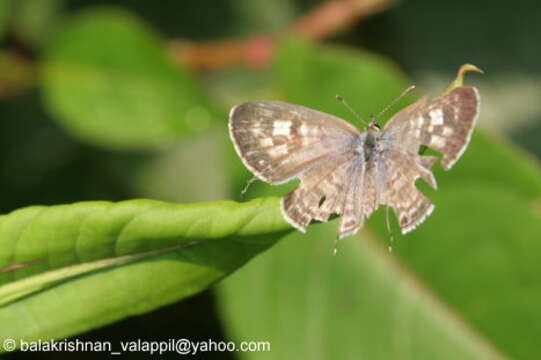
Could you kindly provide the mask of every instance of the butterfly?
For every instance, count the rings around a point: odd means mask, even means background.
[[[303,233],[312,220],[326,222],[334,214],[341,216],[338,231],[338,239],[354,234],[362,227],[364,222],[381,204],[393,209],[402,233],[408,233],[424,221],[434,211],[434,205],[415,185],[417,179],[421,178],[436,190],[437,185],[431,169],[439,159],[444,170],[450,169],[462,155],[470,140],[479,111],[480,100],[478,91],[475,87],[458,86],[439,97],[429,101],[424,97],[395,114],[381,130],[373,120],[363,132],[350,123],[335,116],[302,106],[276,101],[259,101],[243,103],[232,108],[229,117],[229,132],[236,151],[244,164],[257,178],[271,184],[282,184],[294,179],[300,179],[300,185],[281,200],[281,210],[286,221]],[[418,152],[423,145],[440,153],[441,157],[423,155]]]

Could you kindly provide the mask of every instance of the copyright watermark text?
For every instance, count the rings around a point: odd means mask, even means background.
[[[268,341],[244,341],[240,342],[226,341],[215,341],[210,339],[201,341],[195,341],[187,339],[171,339],[164,341],[148,341],[139,339],[134,341],[121,341],[115,346],[111,341],[84,341],[77,339],[53,340],[37,340],[33,341],[17,340],[8,338],[3,340],[1,344],[3,350],[9,352],[18,350],[22,352],[103,352],[118,355],[135,352],[144,352],[151,355],[172,352],[182,355],[194,355],[204,352],[271,352],[271,343]]]

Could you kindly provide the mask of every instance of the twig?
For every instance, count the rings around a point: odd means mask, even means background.
[[[362,19],[389,8],[394,2],[394,0],[330,0],[323,3],[305,16],[301,17],[293,26],[293,32],[306,36],[312,39],[321,39],[337,33],[346,29]]]
[[[209,42],[205,43],[193,43],[186,41],[171,41],[169,51],[172,59],[176,62],[198,70],[225,68],[235,65],[245,65],[253,67],[261,67],[266,66],[272,56],[276,40],[275,36],[267,35],[259,35],[246,39]],[[395,0],[328,0],[320,5],[298,20],[281,34],[294,34],[311,39],[320,40],[347,29],[360,20],[388,8],[394,4]]]

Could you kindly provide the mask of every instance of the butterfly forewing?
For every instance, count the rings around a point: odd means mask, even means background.
[[[359,135],[358,130],[352,125],[336,117],[301,106],[272,101],[261,101],[244,103],[233,108],[230,114],[229,128],[236,150],[246,166],[260,179],[275,184],[283,183],[296,177],[319,162],[329,159],[345,150],[351,141]]]
[[[477,90],[472,87],[459,87],[427,104],[426,99],[422,99],[395,115],[384,128],[385,135],[384,139],[413,153],[417,153],[420,145],[425,145],[439,152],[443,155],[441,162],[444,169],[450,169],[463,153],[470,140],[478,113],[479,97]]]

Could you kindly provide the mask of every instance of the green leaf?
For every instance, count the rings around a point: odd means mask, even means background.
[[[385,224],[385,211],[382,207],[368,222],[359,235],[340,241],[337,257],[331,256],[338,223],[311,225],[305,235],[294,233],[219,286],[220,306],[229,334],[236,340],[247,338],[272,342],[272,353],[242,353],[244,359],[286,358],[293,353],[299,358],[337,359],[498,359],[510,357],[518,359],[540,358],[541,354],[535,334],[540,333],[541,315],[537,309],[541,299],[538,255],[541,251],[541,172],[537,164],[508,144],[476,130],[468,150],[451,171],[445,173],[436,165],[439,191],[432,191],[420,181],[419,186],[435,202],[436,210],[417,230],[405,236],[400,235],[393,215],[391,221],[395,240],[393,253],[386,252],[389,236]],[[363,114],[376,113],[409,84],[389,61],[367,53],[296,42],[284,45],[275,63],[275,70],[286,101],[307,105],[351,119],[346,112],[340,111],[333,102],[335,93],[343,95]],[[269,194],[285,190],[263,184]],[[475,76],[468,76],[465,83],[475,83]]]
[[[88,11],[72,19],[51,43],[47,50],[43,70],[44,93],[47,107],[57,120],[73,134],[93,143],[112,148],[141,149],[163,146],[176,140],[183,135],[197,133],[206,129],[216,117],[207,99],[197,86],[191,74],[180,66],[172,64],[168,58],[164,42],[135,17],[125,12],[101,9]]]
[[[333,221],[329,224],[312,226],[307,235],[296,233],[282,240],[276,247],[259,257],[219,286],[222,312],[230,334],[235,340],[246,338],[269,341],[272,345],[272,353],[243,353],[242,359],[268,359],[285,358],[293,352],[300,358],[313,359],[494,359],[500,358],[487,342],[471,331],[467,325],[428,290],[406,269],[402,266],[365,231],[361,237],[350,238],[341,245],[337,256],[332,256],[337,223]]]
[[[273,245],[291,227],[281,218],[277,199],[268,198],[240,204],[230,201],[189,204],[174,204],[149,200],[135,200],[116,203],[100,202],[87,202],[58,206],[25,208],[0,217],[0,269],[8,268],[15,264],[26,264],[12,271],[0,272],[0,340],[7,338],[31,340],[71,336],[137,314],[150,311],[201,291],[238,268],[260,252]]]

